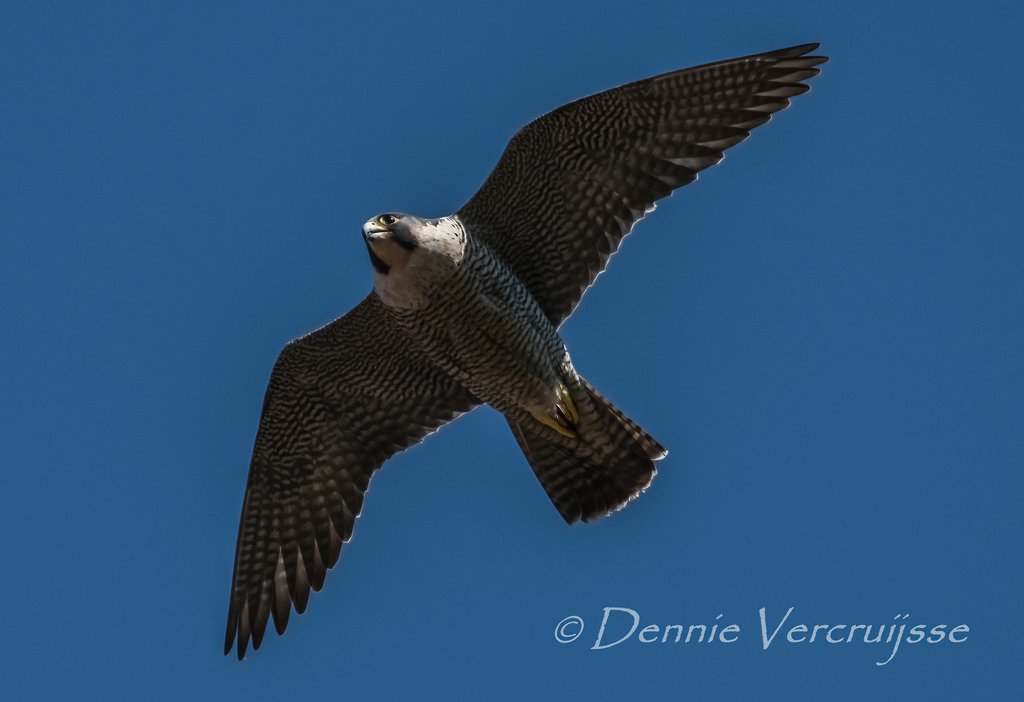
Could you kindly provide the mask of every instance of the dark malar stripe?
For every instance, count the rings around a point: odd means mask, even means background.
[[[412,251],[417,248],[416,242],[404,232],[399,231],[393,233],[391,238],[401,247],[407,251]]]
[[[383,261],[373,250],[372,246],[367,242],[366,244],[371,262],[376,271],[382,275],[387,275],[390,271],[390,266]]]

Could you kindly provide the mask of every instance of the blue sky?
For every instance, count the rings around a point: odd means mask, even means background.
[[[1019,11],[1012,3],[625,3],[408,4],[279,3],[39,3],[0,12],[0,170],[0,317],[6,342],[0,375],[5,573],[0,682],[18,698],[127,697],[386,699],[398,697],[698,697],[716,699],[963,699],[982,681],[990,699],[1010,698],[1022,651],[1022,305],[1021,273]],[[382,209],[441,215],[457,209],[486,177],[511,134],[526,121],[569,100],[657,72],[810,41],[832,58],[810,91],[641,224],[562,332],[580,370],[671,450],[652,488],[629,508],[597,524],[567,528],[551,507],[499,415],[480,409],[392,461],[376,476],[354,538],[307,612],[241,664],[220,654],[238,515],[262,395],[276,354],[286,341],[345,312],[366,294],[372,278],[358,226]],[[922,624],[969,625],[967,642],[905,645],[886,667],[884,646],[774,643],[762,651],[758,611],[764,606],[772,626],[792,606],[792,624]],[[733,644],[642,644],[634,637],[608,650],[591,650],[604,607],[632,608],[646,625],[735,622],[742,634]],[[571,614],[586,622],[579,641],[559,645],[553,628]]]

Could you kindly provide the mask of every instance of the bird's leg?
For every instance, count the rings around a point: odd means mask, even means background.
[[[535,419],[566,437],[571,438],[577,438],[576,425],[579,420],[579,413],[565,385],[561,384],[557,392],[557,399],[555,405],[547,412],[531,412]]]
[[[556,404],[556,409],[574,428],[579,420],[579,413],[566,386],[561,384],[558,391],[559,398]]]

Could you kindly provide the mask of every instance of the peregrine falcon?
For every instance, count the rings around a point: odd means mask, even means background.
[[[827,57],[808,55],[819,45],[807,44],[662,74],[572,102],[531,122],[513,137],[480,190],[454,215],[433,219],[395,212],[375,216],[361,227],[373,272],[373,291],[346,315],[285,345],[272,371],[260,418],[241,515],[228,611],[225,654],[236,640],[239,660],[250,642],[258,649],[271,615],[279,635],[285,630],[291,608],[303,613],[311,589],[318,591],[351,533],[373,474],[390,456],[416,443],[453,418],[483,403],[501,412],[546,493],[566,523],[592,520],[619,509],[649,486],[665,448],[577,373],[558,331],[633,226],[662,198],[690,182],[802,92]]]

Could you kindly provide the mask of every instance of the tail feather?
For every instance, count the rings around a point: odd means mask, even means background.
[[[649,434],[608,400],[587,381],[581,377],[580,380],[584,388],[591,397],[600,404],[620,422],[641,445],[649,458],[656,461],[667,456],[667,450]]]
[[[566,438],[540,424],[519,422],[508,417],[510,428],[544,489],[566,522],[590,521],[621,508],[648,487],[657,471],[653,462],[667,455],[665,449],[646,432],[608,401],[588,383],[583,380],[576,401],[580,414],[576,438]]]

